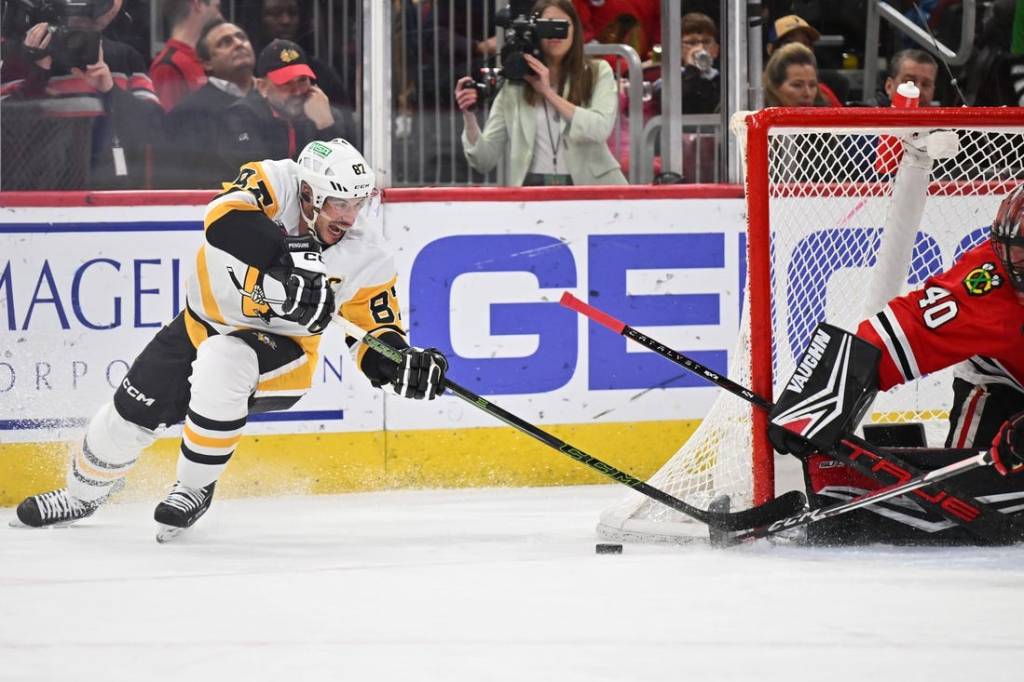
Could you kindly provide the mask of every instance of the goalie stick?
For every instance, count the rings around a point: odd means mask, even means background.
[[[519,431],[564,454],[615,481],[625,485],[675,510],[717,529],[725,531],[737,531],[765,526],[777,520],[785,518],[804,508],[806,499],[800,491],[793,491],[763,504],[743,511],[718,513],[700,509],[674,497],[653,486],[594,457],[500,407],[445,377],[444,387],[459,398],[493,416]],[[387,343],[369,334],[365,330],[346,319],[337,317],[348,335],[360,341],[395,363],[401,363],[403,358],[399,351]]]
[[[913,489],[914,500],[963,527],[982,540],[995,543],[1005,543],[1008,537],[1021,538],[1021,529],[1003,514],[977,499],[958,492],[941,481],[930,481],[928,485],[938,490],[932,495],[920,488]],[[770,401],[629,326],[610,315],[582,301],[566,291],[559,302],[564,306],[690,370],[722,388],[766,411],[770,411],[773,405]],[[853,434],[844,434],[837,447],[827,454],[868,476],[883,483],[905,484],[924,473],[891,453],[880,451],[869,443]]]

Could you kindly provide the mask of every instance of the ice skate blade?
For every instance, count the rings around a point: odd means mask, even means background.
[[[161,544],[168,543],[186,531],[189,528],[172,526],[162,524],[158,524],[158,529],[156,535],[156,541]]]
[[[68,528],[75,524],[82,519],[76,519],[74,520],[40,526],[32,526],[23,523],[16,517],[9,521],[8,526],[11,528],[26,530],[41,530],[59,528]]]

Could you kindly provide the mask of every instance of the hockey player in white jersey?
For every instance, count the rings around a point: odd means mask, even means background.
[[[311,388],[321,335],[337,314],[404,351],[401,366],[349,338],[357,365],[375,386],[392,385],[400,396],[430,400],[442,392],[447,361],[438,350],[409,348],[399,314],[394,263],[380,236],[363,225],[359,215],[378,197],[374,174],[360,153],[343,139],[309,143],[296,160],[269,160],[244,164],[237,178],[208,204],[204,218],[205,236],[188,283],[185,309],[144,347],[114,395],[91,419],[80,448],[71,456],[66,487],[26,498],[16,509],[19,523],[31,527],[70,524],[93,514],[164,427],[183,422],[176,484],[154,513],[164,539],[193,524],[210,506],[216,482],[234,452],[250,413],[286,409]]]

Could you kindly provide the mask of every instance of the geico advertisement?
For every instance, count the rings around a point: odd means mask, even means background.
[[[738,324],[744,268],[743,202],[738,199],[635,201],[388,203],[371,220],[386,236],[396,255],[404,320],[414,345],[438,347],[450,358],[449,378],[528,420],[545,424],[700,418],[717,393],[680,368],[559,306],[558,299],[565,289],[657,337],[716,370],[726,371]],[[184,306],[184,287],[202,239],[200,206],[7,208],[0,232],[0,438],[5,441],[63,439],[76,432],[120,383],[130,363],[156,331]],[[253,417],[250,433],[472,427],[497,425],[493,418],[449,395],[432,402],[405,400],[376,389],[355,369],[339,331],[326,332],[313,390],[288,412]]]

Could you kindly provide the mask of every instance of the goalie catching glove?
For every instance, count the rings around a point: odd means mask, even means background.
[[[433,348],[421,349],[413,347],[401,349],[402,363],[395,365],[397,372],[391,384],[398,395],[408,398],[431,400],[443,393],[445,376],[448,365],[446,358],[439,350]]]
[[[306,327],[313,334],[321,334],[329,323],[334,312],[334,297],[326,277],[326,272],[321,256],[321,246],[309,237],[286,237],[284,241],[284,253],[281,259],[282,264],[268,268],[263,276],[263,290],[267,305],[275,315]]]
[[[1024,413],[1020,413],[1005,421],[993,440],[991,454],[994,468],[1002,475],[1018,474],[1024,472]]]
[[[881,353],[875,346],[849,332],[827,324],[819,324],[812,335],[807,348],[799,359],[795,370],[769,416],[768,436],[776,451],[802,456],[815,452],[831,453],[843,436],[854,429],[873,400],[878,390],[877,369]]]

